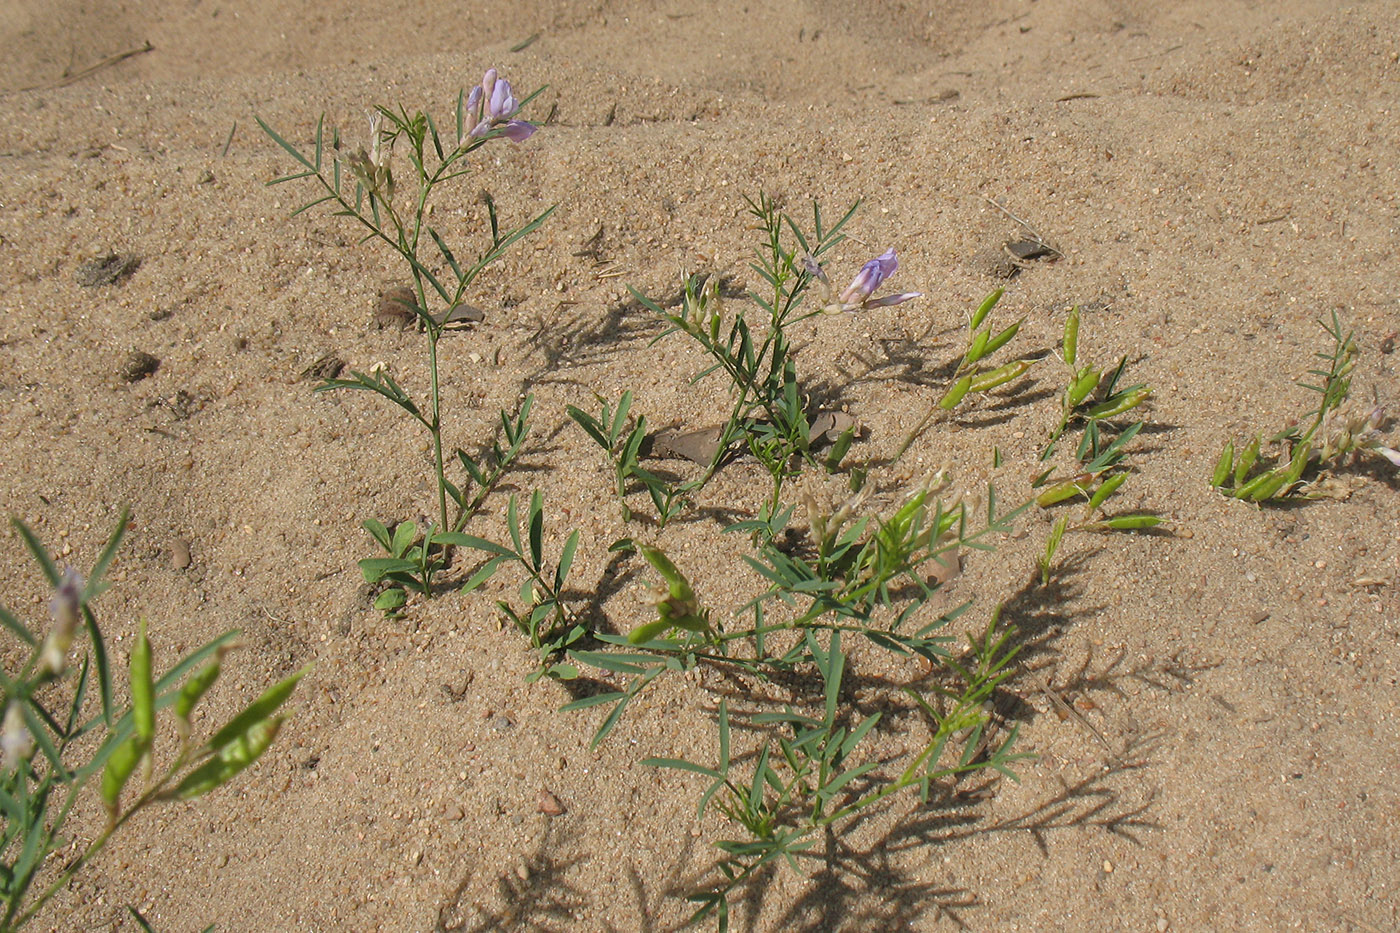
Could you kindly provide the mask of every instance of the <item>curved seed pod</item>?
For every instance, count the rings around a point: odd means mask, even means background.
[[[1078,481],[1068,481],[1056,485],[1046,490],[1036,499],[1037,505],[1043,508],[1065,501],[1079,495],[1088,493],[1085,487]]]
[[[259,698],[249,705],[214,735],[205,746],[209,751],[220,752],[226,746],[241,739],[254,725],[263,721],[280,706],[290,695],[299,681],[310,669],[308,665],[282,681],[267,689]]]
[[[1271,498],[1276,494],[1287,484],[1287,477],[1286,473],[1272,472],[1265,475],[1267,481],[1261,485],[1250,495],[1251,501],[1260,502]]]
[[[1113,530],[1141,530],[1155,527],[1164,521],[1160,516],[1140,514],[1134,515],[1119,516],[1105,520],[1099,524],[1103,527]]]
[[[1234,463],[1235,451],[1233,441],[1229,441],[1225,446],[1215,468],[1211,483],[1213,487],[1220,488],[1230,476]]]
[[[1106,479],[1092,495],[1087,511],[1091,513],[1100,507],[1128,478],[1129,473],[1124,472],[1114,474]]]
[[[143,618],[139,623],[137,641],[132,651],[129,662],[130,684],[135,735],[148,745],[153,739],[155,728],[155,716],[151,648],[146,632],[146,623]]]
[[[1286,474],[1286,485],[1291,485],[1299,480],[1309,461],[1312,450],[1312,441],[1306,441],[1298,446],[1293,455],[1293,459],[1289,469]]]
[[[109,758],[104,770],[100,790],[101,798],[110,815],[115,817],[119,811],[119,802],[122,791],[138,764],[148,751],[150,743],[139,736],[133,735],[119,745]]]
[[[1069,388],[1067,395],[1067,409],[1072,410],[1080,404],[1097,388],[1101,378],[1101,372],[1091,366],[1087,366],[1077,373]]]
[[[972,380],[970,387],[973,391],[981,392],[988,391],[1010,382],[1022,375],[1034,365],[1035,360],[1018,360],[981,374]]]
[[[991,338],[990,331],[983,331],[976,334],[970,344],[965,356],[964,365],[974,364],[986,354],[986,349]]]
[[[1114,417],[1138,406],[1152,395],[1152,389],[1145,387],[1140,387],[1110,399],[1100,405],[1089,410],[1087,416],[1092,419],[1105,419]]]
[[[987,357],[1005,345],[1016,335],[1023,321],[1017,321],[989,340],[986,345],[982,355]]]
[[[1235,486],[1239,487],[1244,484],[1249,472],[1257,461],[1260,449],[1260,436],[1256,434],[1242,452],[1238,461],[1235,466],[1234,476]]]
[[[985,299],[975,312],[969,324],[969,331],[976,331],[1004,294],[1004,288],[998,288]]]
[[[1077,339],[1080,322],[1080,307],[1077,305],[1072,308],[1066,321],[1062,345],[1063,356],[1067,365],[1074,367],[1077,354]]]
[[[177,719],[177,727],[183,740],[188,738],[190,728],[189,717],[195,707],[217,679],[221,671],[221,662],[216,660],[190,677],[183,686],[175,704],[175,715]]]
[[[972,376],[968,375],[963,377],[951,387],[939,402],[939,407],[944,410],[951,410],[957,406],[971,389],[972,385]]]
[[[286,716],[278,715],[254,723],[232,741],[223,747],[217,755],[189,774],[174,791],[175,798],[187,800],[199,796],[224,784],[257,760],[275,738]]]

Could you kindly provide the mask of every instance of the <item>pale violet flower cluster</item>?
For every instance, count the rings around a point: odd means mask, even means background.
[[[518,143],[528,139],[538,128],[527,121],[512,118],[519,108],[509,81],[499,77],[496,68],[487,69],[480,85],[471,90],[467,99],[467,108],[476,115],[479,121],[468,134],[472,137],[480,138],[495,130],[508,139]]]
[[[393,141],[392,136],[386,145],[381,124],[383,115],[372,111],[368,116],[370,131],[370,149],[368,153],[362,148],[348,157],[348,164],[370,193],[380,196],[384,201],[392,201],[394,186],[391,164]]]
[[[68,652],[72,645],[81,615],[83,582],[81,575],[69,566],[64,571],[50,605],[54,620],[53,625],[41,648],[38,667],[41,674],[55,676],[62,673],[66,666]]]
[[[827,287],[829,299],[825,306],[826,310],[851,312],[895,305],[923,295],[919,292],[906,292],[872,299],[873,294],[899,268],[895,250],[890,249],[866,263],[848,286],[837,295],[831,295],[832,288],[822,267],[810,256],[803,256],[802,263],[807,272]]]

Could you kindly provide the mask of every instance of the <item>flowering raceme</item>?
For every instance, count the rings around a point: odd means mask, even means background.
[[[899,268],[895,250],[890,249],[865,264],[847,288],[826,304],[827,310],[852,312],[896,305],[908,300],[923,296],[918,292],[908,292],[872,299],[873,293]],[[822,282],[830,291],[830,284],[823,270],[811,257],[803,257],[803,264],[807,271]]]
[[[478,115],[479,122],[469,133],[470,137],[480,138],[495,130],[514,142],[523,142],[536,131],[537,127],[527,121],[511,119],[519,108],[510,83],[499,77],[496,68],[487,69],[480,85],[472,89],[467,98],[467,108]]]

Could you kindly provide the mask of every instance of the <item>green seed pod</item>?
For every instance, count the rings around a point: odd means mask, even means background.
[[[1216,488],[1222,487],[1230,475],[1234,464],[1235,451],[1233,441],[1229,441],[1225,446],[1215,468],[1212,478],[1211,485]]]
[[[1077,407],[1092,394],[1099,384],[1102,375],[1100,371],[1090,366],[1087,366],[1077,373],[1067,392],[1067,409],[1072,410]]]
[[[1286,473],[1274,472],[1264,474],[1266,481],[1253,491],[1250,497],[1252,501],[1261,502],[1271,498],[1285,486],[1287,479]]]
[[[1286,474],[1286,484],[1291,485],[1299,480],[1309,461],[1312,449],[1312,442],[1308,441],[1299,445],[1294,452],[1292,462]]]
[[[115,817],[119,811],[119,802],[122,791],[140,761],[149,749],[149,741],[142,740],[139,736],[133,735],[118,746],[107,761],[101,783],[100,794],[103,802],[111,816]]]
[[[1235,498],[1245,500],[1250,499],[1257,490],[1274,477],[1273,472],[1265,472],[1255,477],[1247,482],[1232,489],[1229,494]]]
[[[981,374],[972,379],[970,386],[971,390],[979,392],[985,392],[1010,382],[1021,376],[1034,364],[1035,360],[1017,360]]]
[[[221,671],[221,663],[215,660],[190,677],[183,686],[175,704],[175,715],[177,719],[177,727],[183,740],[187,738],[190,730],[189,717],[195,707],[217,679]]]
[[[987,357],[1002,347],[1012,339],[1018,331],[1022,321],[1018,321],[1007,328],[988,341],[982,355]]]
[[[965,355],[964,364],[969,366],[975,363],[985,355],[987,346],[990,339],[990,331],[983,331],[976,334],[971,342]]]
[[[1062,347],[1063,355],[1066,364],[1073,367],[1075,363],[1077,354],[1077,339],[1080,322],[1080,308],[1076,305],[1071,309],[1065,325]]]
[[[1234,481],[1236,488],[1245,483],[1246,478],[1258,459],[1260,448],[1260,436],[1256,434],[1242,452],[1238,461],[1235,466]]]
[[[939,402],[939,407],[944,410],[952,410],[961,402],[971,388],[972,384],[972,375],[967,375],[958,380],[945,394]]]
[[[1162,517],[1151,515],[1127,515],[1107,519],[1100,523],[1103,527],[1113,530],[1141,530],[1155,527],[1163,522]]]
[[[1038,506],[1045,508],[1067,500],[1086,492],[1084,486],[1075,481],[1067,481],[1051,487],[1037,497],[1036,501]]]
[[[1114,417],[1138,406],[1151,396],[1152,390],[1146,386],[1122,393],[1089,410],[1086,415],[1092,419],[1105,419]]]
[[[976,331],[1004,294],[1004,288],[998,288],[985,299],[975,312],[969,324],[969,331]]]
[[[253,724],[221,749],[217,755],[189,774],[174,791],[174,797],[185,800],[199,796],[226,783],[257,760],[275,738],[285,717],[278,715]]]
[[[1113,475],[1106,479],[1092,495],[1087,511],[1091,513],[1100,507],[1128,478],[1129,473],[1124,472]]]
[[[131,653],[129,664],[131,697],[133,710],[133,718],[136,736],[149,745],[153,738],[155,730],[155,716],[151,648],[146,632],[146,623],[143,618],[139,623],[137,641]]]
[[[269,688],[258,698],[215,734],[205,746],[211,752],[220,752],[225,746],[242,738],[254,724],[264,721],[289,697],[299,681],[310,669],[310,664]]]

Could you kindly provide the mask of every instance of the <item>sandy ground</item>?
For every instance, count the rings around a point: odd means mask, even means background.
[[[648,754],[712,760],[718,681],[675,681],[635,708],[598,752],[587,750],[597,715],[556,711],[571,695],[556,683],[524,684],[532,657],[493,609],[512,583],[413,603],[394,621],[369,608],[355,560],[372,555],[361,520],[416,518],[435,509],[425,440],[396,412],[361,394],[313,394],[301,370],[327,352],[362,370],[380,361],[415,391],[427,383],[417,336],[370,326],[378,293],[403,278],[388,254],[320,212],[287,219],[305,191],[263,186],[290,163],[257,129],[253,114],[305,141],[321,111],[357,139],[372,102],[438,111],[494,64],[520,87],[549,86],[536,113],[556,118],[524,146],[497,145],[439,207],[456,237],[480,236],[484,188],[512,224],[557,203],[546,227],[480,280],[472,297],[488,320],[443,344],[449,443],[479,449],[501,409],[536,394],[534,444],[470,531],[499,537],[508,492],[545,491],[551,542],[581,530],[574,585],[598,625],[623,632],[646,618],[647,570],[609,563],[608,543],[653,528],[622,523],[598,455],[563,411],[632,388],[651,423],[708,424],[716,390],[684,387],[701,360],[627,301],[626,284],[660,296],[686,271],[744,272],[751,239],[741,198],[763,187],[796,209],[864,202],[830,268],[842,280],[885,247],[899,250],[898,288],[925,291],[922,301],[803,325],[799,363],[868,428],[853,458],[886,458],[938,395],[968,310],[1001,283],[1025,353],[1053,348],[1070,304],[1088,306],[1082,351],[1103,362],[1128,354],[1132,375],[1157,390],[1123,504],[1169,517],[1172,535],[1070,538],[1055,587],[1029,584],[1052,517],[1032,511],[994,555],[972,555],[948,598],[976,598],[974,621],[1005,601],[1029,670],[1007,685],[1030,763],[971,799],[882,810],[829,855],[756,884],[735,919],[749,930],[1391,930],[1400,927],[1397,646],[1400,506],[1394,477],[1364,466],[1338,474],[1349,498],[1267,510],[1220,498],[1206,482],[1224,440],[1284,423],[1312,401],[1295,383],[1326,343],[1316,321],[1336,311],[1358,336],[1357,404],[1400,402],[1392,335],[1400,326],[1400,9],[1388,2],[1136,3],[1083,0],[546,3],[8,2],[0,40],[0,511],[24,518],[79,566],[89,566],[124,502],[136,520],[99,611],[123,658],[138,617],[149,617],[159,664],[232,627],[245,641],[205,720],[230,713],[272,679],[314,661],[283,736],[258,768],[209,798],[139,819],[40,919],[39,929],[135,930],[123,906],[139,906],[159,930],[669,930],[686,916],[679,894],[708,868],[726,825],[693,819],[700,780],[639,766]],[[921,436],[903,465],[913,475],[946,463],[968,488],[995,478],[1007,502],[1024,498],[1061,380],[1051,358],[1025,393],[962,413]],[[735,606],[758,586],[717,518],[667,528],[663,543],[713,606]],[[41,619],[47,598],[15,535],[0,536],[0,600]],[[1066,253],[1005,281],[995,255],[1020,230],[989,198],[1021,217]],[[703,506],[748,515],[761,502],[765,477],[739,461],[706,490]],[[79,287],[77,266],[110,250],[141,259],[116,285]],[[133,349],[158,357],[159,369],[136,383],[121,375]],[[87,67],[150,42],[151,50],[78,76]],[[1055,713],[1051,691],[1100,733]],[[905,742],[897,726],[874,741],[893,755]],[[76,823],[84,839],[99,823],[91,800]],[[539,813],[544,788],[568,811]],[[171,562],[180,539],[193,562]]]

